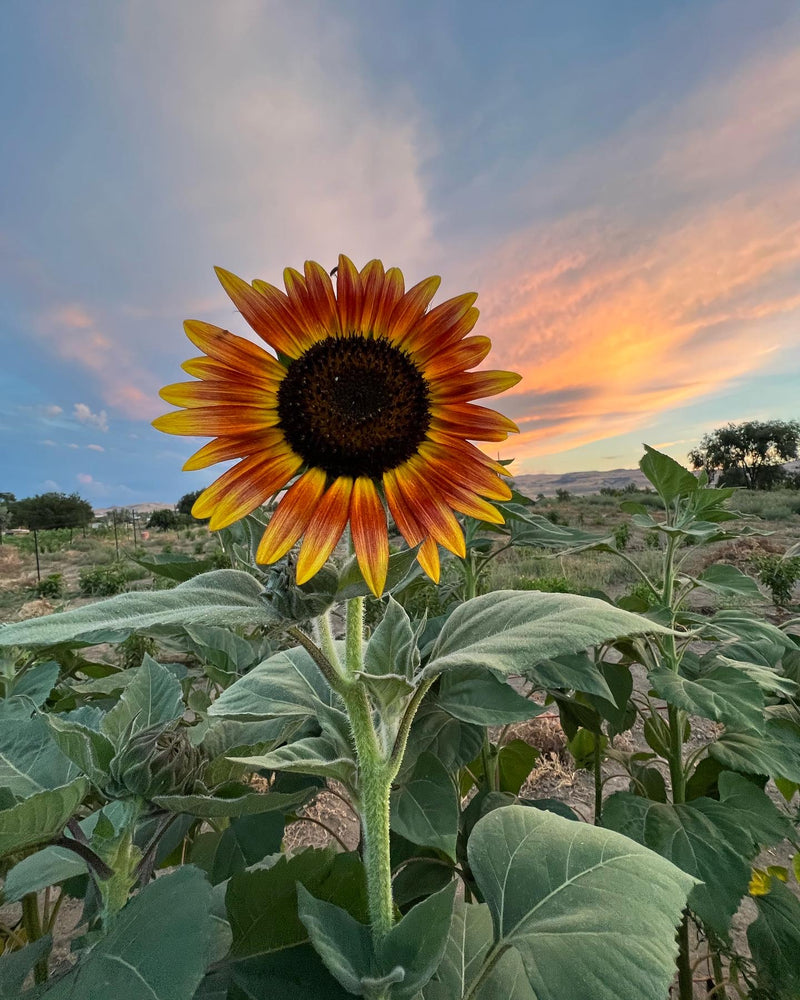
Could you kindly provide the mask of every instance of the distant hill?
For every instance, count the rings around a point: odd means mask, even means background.
[[[518,491],[534,499],[540,493],[546,496],[555,495],[558,489],[564,489],[575,495],[597,494],[602,487],[621,489],[632,482],[642,488],[649,484],[640,469],[613,469],[615,470],[574,472],[561,474],[533,474],[514,476],[514,483]]]
[[[100,519],[110,514],[115,510],[127,510],[136,512],[137,514],[148,515],[157,510],[167,509],[174,510],[175,505],[171,503],[145,502],[141,503],[126,505],[117,505],[105,508],[94,508],[94,517]]]

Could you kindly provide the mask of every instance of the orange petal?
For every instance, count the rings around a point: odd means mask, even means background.
[[[426,534],[458,556],[464,558],[466,554],[464,535],[461,527],[452,511],[420,476],[416,474],[411,463],[407,462],[395,471],[399,488],[417,523],[422,527]]]
[[[298,585],[305,583],[320,570],[332,552],[340,538],[348,520],[353,482],[351,477],[338,477],[329,488],[318,505],[305,533],[297,562],[296,577]]]
[[[492,345],[489,337],[473,336],[461,340],[443,349],[434,345],[414,353],[414,360],[421,367],[426,378],[430,379],[438,378],[458,372],[463,372],[478,365],[488,354]]]
[[[420,564],[425,572],[433,582],[438,584],[440,579],[440,561],[438,547],[435,541],[431,538],[427,538],[420,547],[417,554],[417,560]]]
[[[373,259],[360,272],[363,296],[361,323],[361,329],[365,334],[374,332],[374,321],[377,316],[383,291],[384,279],[384,268],[381,260]]]
[[[506,500],[511,498],[511,491],[501,476],[510,475],[505,467],[495,462],[470,443],[429,429],[429,437],[433,439],[423,442],[419,449],[420,455],[450,470],[452,475],[459,482],[483,496],[495,500]]]
[[[279,419],[277,410],[249,405],[228,404],[219,406],[203,406],[171,412],[156,419],[151,423],[155,428],[164,432],[178,435],[199,436],[238,436],[251,432],[255,432],[278,425]]]
[[[260,452],[286,442],[282,432],[276,429],[267,429],[254,434],[250,434],[234,437],[219,437],[209,442],[192,455],[183,465],[183,471],[192,471],[202,469],[219,462],[245,457],[256,452]]]
[[[293,358],[299,357],[302,352],[302,331],[285,295],[273,286],[261,281],[252,286],[237,276],[221,268],[215,268],[217,275],[224,289],[250,326],[272,347],[280,354]]]
[[[362,309],[362,289],[360,276],[352,261],[345,254],[340,254],[337,272],[337,303],[340,327],[343,336],[348,336],[360,329]]]
[[[287,267],[284,271],[284,279],[290,306],[312,344],[328,335],[329,331],[323,327],[311,304],[304,276],[294,269]]]
[[[322,469],[312,468],[305,472],[289,489],[278,505],[277,510],[273,513],[257,550],[256,562],[260,564],[270,564],[283,557],[293,546],[303,533],[316,510],[325,489],[326,475]]]
[[[452,403],[434,408],[431,425],[448,433],[475,440],[488,441],[504,441],[510,433],[518,433],[518,427],[513,421],[494,410],[471,403]]]
[[[184,324],[184,329],[189,340],[208,356],[241,373],[248,374],[253,371],[258,375],[279,379],[285,374],[285,370],[274,357],[252,342],[213,325],[195,320],[186,320]]]
[[[478,310],[472,308],[478,293],[466,293],[439,304],[427,313],[409,334],[406,344],[409,350],[415,351],[427,348],[437,349],[449,346],[464,337],[474,326],[479,314]]]
[[[321,325],[325,330],[334,335],[338,335],[340,330],[336,299],[330,275],[319,263],[312,261],[306,261],[304,267],[306,286],[310,307]]]
[[[482,371],[478,372],[467,372],[430,381],[430,390],[431,398],[434,402],[445,401],[452,402],[486,397],[498,394],[517,384],[522,378],[521,374],[505,371]]]
[[[237,404],[259,406],[277,404],[277,397],[274,391],[266,390],[260,386],[252,386],[245,383],[235,383],[219,381],[194,381],[173,384],[162,388],[159,393],[162,399],[173,405],[192,408],[210,405]]]
[[[405,346],[406,341],[422,318],[431,300],[435,294],[441,282],[441,278],[437,276],[431,276],[411,288],[398,302],[390,317],[388,335],[391,340],[401,347]]]
[[[301,466],[303,461],[286,446],[284,453],[275,456],[274,450],[257,453],[246,458],[227,471],[202,493],[192,508],[193,516],[200,518],[210,517],[209,529],[213,530],[224,528],[250,513],[283,487]]]
[[[400,490],[395,470],[390,470],[383,474],[383,485],[388,506],[397,527],[411,548],[422,543],[417,554],[417,560],[431,579],[438,583],[440,575],[440,566],[437,544],[432,538],[425,538],[422,530],[408,506]]]
[[[381,597],[387,576],[389,552],[387,524],[383,506],[372,479],[362,476],[355,480],[351,502],[350,521],[354,548],[358,563],[365,580],[376,597]]]
[[[376,337],[384,337],[388,335],[390,318],[394,310],[404,293],[404,280],[402,272],[396,266],[387,270],[384,278],[383,291],[373,323],[373,329]]]
[[[485,522],[500,524],[504,523],[504,516],[492,505],[480,497],[471,489],[460,481],[456,472],[439,462],[427,462],[419,457],[410,460],[413,465],[419,481],[429,484],[453,510]]]

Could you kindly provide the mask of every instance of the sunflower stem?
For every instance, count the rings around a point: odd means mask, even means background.
[[[357,676],[363,665],[363,626],[364,598],[353,598],[347,602],[346,651],[346,677],[342,694],[351,727],[358,765],[359,781],[359,811],[362,825],[364,860],[367,882],[369,913],[373,939],[376,946],[385,938],[395,922],[392,892],[389,829],[391,785],[399,764],[383,753],[376,729],[367,689]]]
[[[364,597],[356,597],[347,601],[346,642],[346,675],[350,680],[362,669],[363,663],[364,602]]]
[[[336,647],[331,624],[330,611],[326,610],[316,621],[316,626],[320,646],[328,661],[341,673],[341,665]]]

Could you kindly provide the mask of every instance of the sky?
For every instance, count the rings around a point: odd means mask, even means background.
[[[283,269],[313,258],[331,268],[342,251],[361,266],[374,256],[403,269],[407,286],[432,273],[444,278],[438,298],[476,290],[481,314],[475,332],[493,338],[487,367],[519,370],[524,378],[512,391],[487,403],[516,419],[521,431],[499,447],[518,474],[634,467],[646,442],[683,461],[705,432],[733,420],[800,418],[800,7],[795,0],[585,0],[474,3],[470,0],[412,0],[392,4],[363,0],[80,0],[5,0],[0,46],[0,437],[0,492],[77,491],[97,506],[168,502],[208,484],[223,468],[183,474],[181,464],[203,442],[159,434],[149,421],[169,408],[157,397],[160,386],[182,379],[179,363],[196,353],[181,331],[184,318],[202,319],[254,338],[218,284],[213,265],[279,285]]]

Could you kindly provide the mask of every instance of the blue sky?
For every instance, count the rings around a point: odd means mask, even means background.
[[[494,405],[518,420],[522,433],[502,447],[521,473],[634,466],[644,440],[682,459],[704,432],[730,420],[800,417],[800,9],[794,0],[527,3],[413,2],[398,4],[174,0],[86,0],[73,4],[18,0],[5,5],[0,51],[4,152],[0,162],[0,491],[77,490],[97,506],[174,499],[209,482],[213,472],[181,473],[180,465],[199,443],[158,434],[148,422],[165,409],[157,389],[180,378],[178,363],[195,353],[182,334],[182,319],[197,318],[247,332],[213,276],[213,264],[278,284],[283,267],[314,258],[331,267],[342,250],[361,265],[374,256],[403,269],[409,283],[434,272],[443,275],[442,296],[476,289],[482,314],[476,331],[493,337],[491,365],[522,371],[522,383]]]

